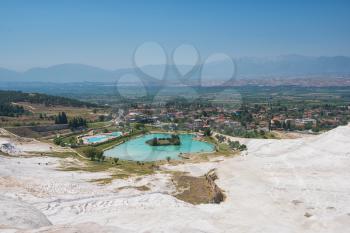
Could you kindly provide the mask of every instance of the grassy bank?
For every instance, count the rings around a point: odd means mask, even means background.
[[[212,137],[206,136],[208,137],[204,137],[204,139],[205,141],[214,145],[216,150],[216,154],[219,155],[229,156],[234,154],[234,153],[226,143],[220,143],[215,139]]]
[[[141,162],[120,160],[116,161],[112,158],[108,158],[104,161],[98,162],[100,161],[82,160],[83,158],[75,157],[80,160],[80,163],[73,163],[66,165],[62,166],[60,170],[65,171],[74,171],[97,172],[107,172],[111,174],[105,178],[95,179],[90,181],[100,184],[107,184],[111,183],[115,179],[123,179],[128,178],[132,176],[139,176],[150,175],[154,173],[159,169],[159,165],[162,162]]]

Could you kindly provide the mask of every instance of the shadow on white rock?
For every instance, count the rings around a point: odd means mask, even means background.
[[[45,215],[31,205],[21,201],[14,199],[8,197],[0,196],[0,226],[3,228],[29,229],[33,229],[46,226],[50,226],[51,222],[47,219]]]

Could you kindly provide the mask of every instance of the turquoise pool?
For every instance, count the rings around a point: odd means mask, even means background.
[[[113,138],[121,136],[123,134],[120,132],[113,132],[109,134],[102,134],[91,136],[85,137],[87,142],[90,144],[103,142]]]
[[[169,145],[171,146],[151,146],[145,143],[146,141],[155,137],[160,138],[170,137],[170,134],[149,134],[133,139],[104,152],[105,156],[113,157],[117,157],[124,160],[145,161],[165,160],[168,156],[172,159],[180,159],[179,154],[182,153],[190,153],[207,152],[211,152],[215,150],[213,145],[205,142],[199,141],[193,139],[194,135],[188,134],[180,134],[181,145],[177,146]]]
[[[112,132],[111,135],[115,137],[118,137],[122,135],[122,132]]]
[[[105,135],[96,135],[98,136],[94,136],[87,138],[87,141],[90,143],[97,143],[105,141],[109,139],[109,137]]]

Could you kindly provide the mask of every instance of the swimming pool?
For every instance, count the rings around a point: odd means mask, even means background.
[[[146,143],[146,141],[155,137],[160,138],[166,138],[171,136],[171,134],[158,133],[156,134],[150,134],[144,135],[140,137],[132,139],[126,142],[104,152],[105,156],[113,157],[117,157],[121,159],[127,160],[142,161],[150,161],[163,160],[169,157],[172,159],[182,159],[178,156],[181,154],[188,153],[209,152],[213,152],[216,148],[211,144],[196,140],[194,140],[194,135],[190,134],[179,134],[181,145],[175,146],[176,145],[162,146],[151,146]]]
[[[83,139],[85,139],[88,144],[91,144],[104,142],[111,139],[118,137],[122,135],[122,132],[111,132],[113,133],[105,134],[99,134],[97,135],[84,137]]]

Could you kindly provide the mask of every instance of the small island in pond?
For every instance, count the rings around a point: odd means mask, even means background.
[[[175,145],[179,145],[181,144],[180,137],[177,135],[171,135],[171,137],[167,138],[159,138],[155,137],[151,139],[145,142],[151,146],[162,146]]]

